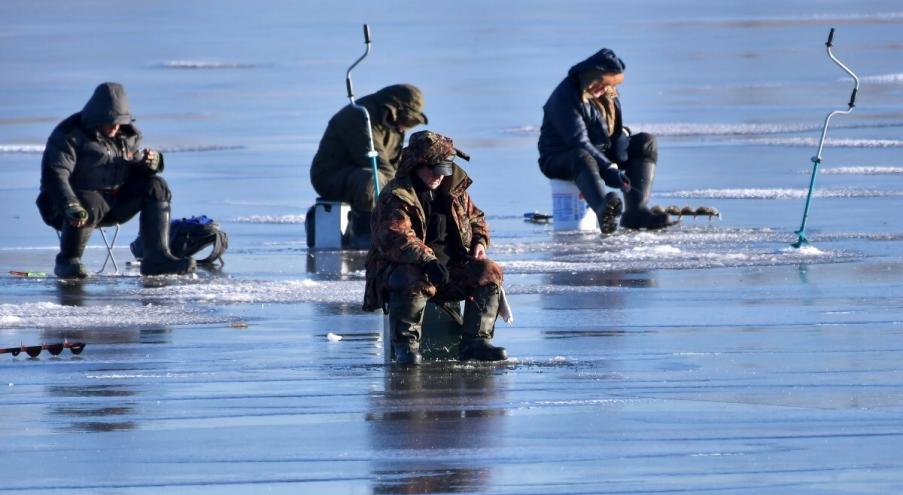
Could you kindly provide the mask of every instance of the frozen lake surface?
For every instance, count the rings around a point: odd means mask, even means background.
[[[317,5],[294,2],[37,2],[0,3],[0,228],[0,348],[68,340],[88,342],[82,355],[0,356],[0,493],[470,493],[525,494],[656,493],[899,493],[903,487],[903,255],[903,9],[894,1],[729,3],[646,1],[600,7],[598,2],[357,2]],[[515,324],[499,323],[496,339],[513,358],[497,366],[437,361],[409,371],[383,366],[382,315],[361,312],[364,252],[308,253],[303,237],[303,214],[315,198],[307,171],[327,119],[345,103],[343,73],[363,49],[360,26],[370,22],[374,43],[371,56],[353,73],[359,96],[400,81],[418,84],[426,94],[430,128],[450,135],[469,154],[474,200],[487,212],[494,235],[490,255],[503,265]],[[115,251],[123,271],[77,283],[6,275],[11,269],[51,273],[57,238],[40,220],[34,207],[43,143],[56,123],[81,108],[95,86],[106,79],[124,83],[148,145],[165,151],[176,216],[207,215],[219,220],[231,238],[224,268],[191,276],[143,280],[125,265],[138,222],[126,223]],[[550,211],[549,183],[538,172],[536,146],[543,102],[571,65],[606,45],[627,61],[627,80],[621,92],[628,127],[658,135],[661,159],[653,201],[663,205],[711,205],[723,213],[720,220],[689,219],[663,233],[575,234],[523,221],[523,212]],[[821,125],[827,111],[847,103],[852,82],[825,56],[824,42],[831,27],[837,28],[834,52],[863,78],[855,112],[832,121],[808,227],[812,247],[793,249]],[[96,270],[105,254],[96,235],[84,258]]]

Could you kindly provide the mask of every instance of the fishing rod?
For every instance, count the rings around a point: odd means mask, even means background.
[[[828,126],[832,117],[839,114],[847,114],[851,113],[855,105],[855,101],[858,91],[860,82],[858,76],[839,60],[836,57],[832,52],[833,40],[835,29],[831,28],[828,39],[826,43],[827,53],[831,60],[853,78],[855,85],[852,91],[848,105],[847,110],[836,110],[832,111],[826,116],[820,139],[816,156],[812,157],[813,166],[800,229],[794,232],[799,235],[797,242],[790,244],[795,248],[810,244],[805,233],[806,224],[811,202],[812,194],[818,169],[822,159],[822,153]]]
[[[366,48],[364,54],[359,57],[348,69],[346,73],[346,81],[347,95],[352,107],[362,112],[365,117],[368,140],[369,150],[366,155],[369,159],[371,164],[374,184],[375,198],[379,198],[380,190],[377,160],[378,154],[375,150],[372,134],[371,121],[368,110],[363,106],[356,103],[354,95],[351,73],[354,68],[370,54],[371,44],[370,32],[368,24],[364,24],[363,29]]]

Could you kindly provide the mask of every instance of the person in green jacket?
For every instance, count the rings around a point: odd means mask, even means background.
[[[369,145],[365,118],[363,112],[347,104],[330,119],[312,163],[310,174],[312,185],[319,196],[324,200],[345,202],[351,204],[351,247],[367,249],[370,243],[370,219],[375,203],[375,193],[373,171],[368,155]],[[406,130],[429,122],[424,112],[424,97],[418,88],[409,84],[395,84],[387,87],[357,100],[357,104],[366,108],[370,116],[374,148],[377,153],[378,179],[381,188],[395,176],[404,142]]]

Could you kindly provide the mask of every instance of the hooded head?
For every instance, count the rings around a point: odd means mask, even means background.
[[[392,121],[397,122],[402,121],[415,122],[419,124],[428,124],[428,118],[423,112],[425,101],[422,93],[416,86],[409,84],[398,84],[386,87],[376,92],[374,95],[377,101],[385,107]]]
[[[571,67],[568,73],[569,76],[577,78],[580,84],[581,89],[585,89],[593,82],[599,79],[606,74],[618,74],[623,73],[626,68],[626,64],[611,50],[607,48],[603,48],[588,58]]]
[[[92,96],[88,101],[81,112],[82,125],[90,130],[103,125],[110,125],[114,124],[127,125],[132,123],[134,119],[130,113],[128,99],[125,89],[120,83],[107,82],[98,85]]]
[[[435,174],[448,176],[453,174],[453,161],[456,156],[468,161],[470,156],[454,147],[452,139],[432,131],[425,130],[411,134],[408,144],[402,151],[399,167],[396,173],[396,177],[408,176],[413,171],[422,166],[432,167]]]

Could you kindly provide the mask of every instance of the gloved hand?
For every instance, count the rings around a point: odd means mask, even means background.
[[[78,203],[68,203],[64,211],[64,216],[69,223],[75,227],[80,228],[86,224],[88,219],[88,212]]]
[[[449,272],[446,266],[436,259],[423,264],[422,269],[430,283],[438,287],[444,286],[449,282],[450,278]]]
[[[629,192],[631,188],[631,183],[625,172],[619,169],[616,164],[613,163],[601,173],[604,182],[609,187],[620,189],[624,192]]]
[[[155,151],[146,148],[143,152],[143,163],[151,172],[155,172],[159,169],[161,161],[161,155]]]

